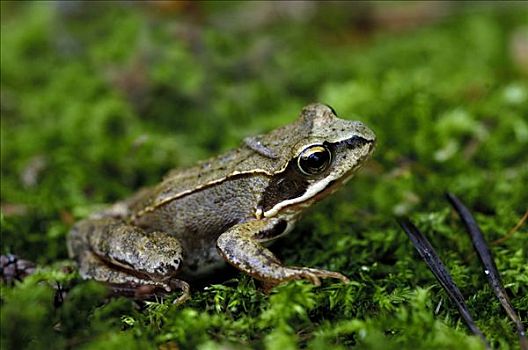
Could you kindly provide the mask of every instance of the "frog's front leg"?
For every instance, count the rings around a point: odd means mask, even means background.
[[[163,232],[147,232],[140,228],[126,223],[121,220],[109,217],[84,220],[76,224],[71,231],[68,240],[68,247],[70,254],[78,263],[80,273],[83,278],[89,278],[110,284],[114,290],[123,291],[132,290],[147,291],[158,286],[170,292],[173,288],[182,289],[183,295],[175,301],[180,303],[189,297],[189,285],[185,282],[174,278],[179,270],[182,260],[182,249],[180,243],[175,237]]]
[[[275,284],[291,280],[305,279],[309,280],[316,285],[320,285],[320,278],[336,278],[346,283],[350,280],[345,276],[339,273],[330,271],[304,267],[290,267],[282,265],[280,261],[266,248],[260,243],[275,238],[281,234],[286,230],[287,226],[283,219],[271,219],[255,220],[238,224],[232,227],[227,231],[220,235],[217,241],[217,247],[221,256],[229,263],[238,269],[248,274],[257,279],[268,283]]]

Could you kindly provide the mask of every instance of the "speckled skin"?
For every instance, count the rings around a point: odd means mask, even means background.
[[[301,212],[307,207],[334,191],[349,179],[374,150],[375,135],[361,123],[339,119],[330,107],[320,104],[306,106],[295,122],[264,135],[246,139],[242,147],[187,169],[175,169],[158,186],[140,191],[136,195],[76,224],[69,235],[68,244],[70,255],[77,260],[82,276],[120,286],[157,286],[169,290],[177,288],[185,291],[179,301],[188,297],[188,284],[183,281],[204,275],[225,261],[255,278],[272,284],[295,279],[307,279],[318,285],[321,278],[335,278],[348,282],[346,277],[336,272],[300,267],[284,267],[262,243],[276,238],[290,231]],[[302,171],[298,160],[302,152],[315,145],[324,146],[331,156],[325,166],[315,174],[308,175]]]

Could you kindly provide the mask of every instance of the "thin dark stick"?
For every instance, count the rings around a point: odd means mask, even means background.
[[[521,350],[528,350],[528,342],[523,324],[513,307],[502,284],[500,276],[490,251],[479,227],[471,213],[457,197],[451,193],[447,193],[446,197],[459,215],[465,226],[471,238],[474,247],[477,252],[484,267],[484,271],[488,279],[488,281],[498,299],[510,318],[516,325],[519,336]]]
[[[411,221],[406,218],[401,218],[397,221],[409,237],[419,254],[426,263],[438,281],[447,293],[450,298],[457,306],[462,317],[465,321],[471,331],[482,339],[488,349],[490,349],[490,346],[482,332],[476,325],[468,310],[461,292],[453,281],[449,273],[430,243],[427,239],[416,227]]]

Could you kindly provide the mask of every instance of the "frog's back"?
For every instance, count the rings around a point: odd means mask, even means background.
[[[150,211],[166,203],[222,182],[228,179],[258,174],[270,177],[286,168],[289,160],[291,159],[295,144],[308,133],[307,124],[297,122],[290,124],[266,134],[252,138],[252,142],[256,144],[263,149],[270,151],[269,155],[250,146],[247,142],[240,147],[224,154],[199,163],[189,168],[177,169],[170,172],[159,185],[153,188],[150,194],[136,204],[134,210],[139,216],[145,211]]]
[[[253,163],[257,162],[255,152],[248,148],[242,147],[228,152],[220,156],[204,161],[200,162],[196,165],[189,168],[175,169],[168,173],[160,184],[156,186],[140,200],[136,202],[132,210],[138,216],[153,210],[170,202],[206,189],[229,179],[246,176],[256,173],[267,175],[266,170],[260,168],[256,170]]]

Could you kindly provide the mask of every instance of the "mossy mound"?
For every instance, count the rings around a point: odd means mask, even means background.
[[[13,285],[2,285],[1,348],[174,349],[264,348],[268,349],[323,348],[400,349],[483,349],[478,339],[470,335],[454,307],[395,222],[394,215],[408,214],[431,240],[452,273],[478,323],[495,348],[518,348],[515,330],[489,288],[467,235],[442,196],[446,189],[459,195],[475,214],[488,241],[503,240],[490,246],[513,304],[525,322],[528,316],[528,231],[525,224],[512,231],[528,208],[528,82],[526,6],[478,6],[446,4],[430,17],[434,23],[395,30],[380,13],[397,5],[361,5],[279,7],[280,17],[267,10],[270,4],[167,3],[86,5],[82,2],[33,3],[2,2],[1,72],[1,153],[2,253],[13,253],[39,264],[39,272]],[[127,196],[141,186],[156,183],[170,168],[187,165],[237,145],[243,137],[291,122],[303,106],[315,100],[332,105],[342,118],[362,120],[376,132],[379,141],[374,158],[340,193],[312,208],[294,231],[271,248],[287,263],[341,271],[354,281],[347,285],[326,281],[319,289],[303,281],[279,286],[266,295],[246,275],[193,291],[193,299],[183,306],[172,306],[171,299],[139,305],[125,298],[107,299],[103,286],[82,280],[63,263],[68,259],[64,240],[72,223],[105,204]],[[57,282],[69,289],[64,301],[57,300]]]

